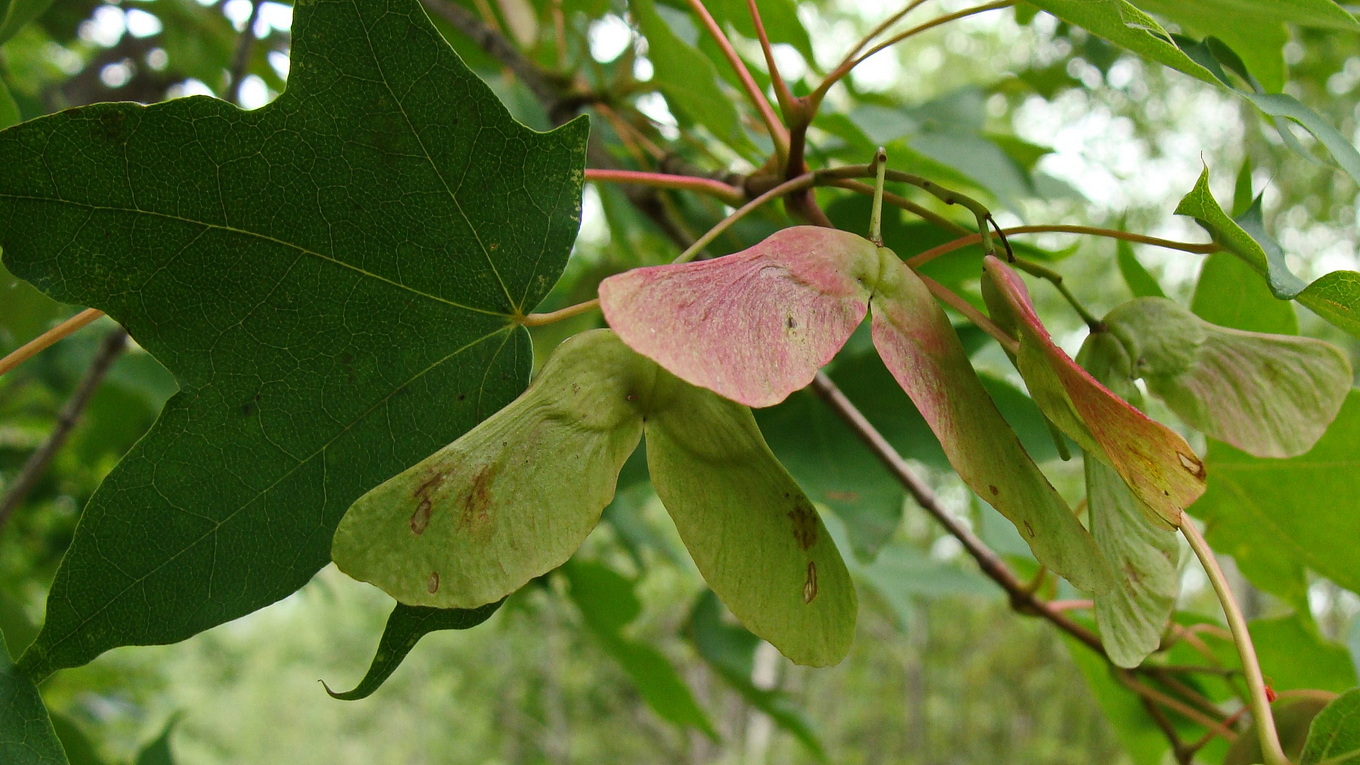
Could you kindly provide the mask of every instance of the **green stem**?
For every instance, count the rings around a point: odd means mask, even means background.
[[[527,327],[541,326],[582,314],[598,308],[601,301],[597,298],[554,311],[542,313],[531,313],[521,318],[518,323]]]
[[[882,215],[882,208],[887,157],[885,148],[880,146],[876,151],[874,159],[870,166],[875,169],[875,178],[874,192],[869,225],[869,234],[868,239],[880,247],[884,246],[881,229]]]
[[[1188,517],[1180,524],[1180,530],[1199,559],[1222,606],[1239,655],[1249,692],[1248,705],[1254,718],[1265,765],[1291,765],[1281,747],[1257,656],[1243,614],[1238,606],[1216,557],[1198,529]]]
[[[1062,275],[1044,266],[1028,261],[1017,258],[1011,262],[1015,267],[1032,275],[1049,281],[1056,288],[1093,332],[1103,331],[1105,324],[1090,313],[1066,286]]]
[[[978,201],[959,192],[949,189],[921,176],[896,170],[885,170],[885,180],[906,183],[922,189],[949,205],[957,204],[970,210],[974,215],[978,226],[980,238],[984,245],[984,250],[989,254],[995,253],[992,235],[989,227],[990,211]],[[823,170],[818,173],[819,178],[838,179],[872,177],[877,171],[870,165],[859,165]]]
[[[1214,243],[1196,243],[1182,242],[1105,228],[1074,225],[1030,225],[1004,229],[1007,236],[1036,233],[1067,233],[1092,235],[1167,248],[1197,254],[1209,254],[1220,251],[1221,247]],[[908,265],[919,267],[935,258],[981,241],[980,234],[971,234],[922,252],[907,260]]]
[[[720,235],[746,215],[772,200],[791,192],[811,188],[818,177],[813,173],[806,173],[793,179],[784,182],[772,188],[736,210],[710,229],[672,262],[682,263],[691,261]]]

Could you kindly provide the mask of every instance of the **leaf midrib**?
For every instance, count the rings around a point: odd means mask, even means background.
[[[413,295],[463,310],[484,315],[513,319],[512,314],[464,304],[421,291],[400,282],[362,268],[317,251],[265,234],[224,224],[203,221],[162,212],[117,206],[101,205],[43,196],[0,193],[0,198],[33,202],[61,204],[94,212],[108,212],[150,216],[201,227],[207,230],[215,230],[254,238],[282,246],[403,290]]]

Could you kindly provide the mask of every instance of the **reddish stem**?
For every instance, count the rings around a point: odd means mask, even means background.
[[[710,195],[731,206],[739,206],[746,200],[742,190],[717,180],[708,178],[643,171],[597,169],[585,169],[585,180],[595,182],[609,182],[644,185],[653,187],[694,191]]]
[[[701,0],[688,0],[690,6],[713,37],[742,84],[750,100],[759,113],[776,147],[777,155],[786,156],[788,152],[789,138],[787,131],[778,119],[768,101],[755,82],[747,68],[722,30],[704,6]]]

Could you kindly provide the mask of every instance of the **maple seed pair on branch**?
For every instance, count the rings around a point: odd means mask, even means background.
[[[839,662],[850,648],[856,617],[856,596],[848,570],[811,502],[768,449],[748,408],[681,381],[625,346],[607,329],[578,334],[561,344],[523,395],[448,446],[361,497],[348,511],[334,536],[333,559],[350,576],[373,583],[407,605],[468,609],[495,602],[567,561],[598,522],[614,494],[619,472],[645,433],[651,481],[699,569],[716,594],[749,630],[772,643],[794,662],[822,667]]]

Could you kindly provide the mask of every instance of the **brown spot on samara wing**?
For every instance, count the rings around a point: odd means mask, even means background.
[[[427,585],[427,591],[432,594],[436,593],[438,591],[440,584],[440,576],[438,572],[431,572]]]
[[[1189,474],[1199,479],[1204,479],[1206,476],[1206,469],[1204,464],[1198,457],[1180,452],[1176,452],[1182,466]]]
[[[492,485],[499,468],[496,464],[482,466],[476,474],[464,498],[464,502],[459,525],[464,528],[469,528],[487,522],[490,518],[488,510],[492,499]]]
[[[809,603],[817,596],[817,574],[815,562],[809,561],[807,565],[807,570],[805,582],[803,589],[803,595],[805,604]]]
[[[433,493],[443,481],[446,476],[445,472],[441,471],[433,474],[412,493],[412,497],[418,501],[415,509],[409,520],[411,531],[416,535],[422,534],[428,526],[432,512],[432,497]]]
[[[1030,538],[1033,538],[1037,535],[1033,527],[1029,521],[1025,521],[1024,526]]]
[[[803,550],[810,548],[816,541],[818,520],[815,511],[810,505],[799,503],[785,515],[792,521],[792,532],[795,539]]]
[[[989,490],[992,495],[995,496],[999,495],[999,490],[997,486],[989,484],[988,487]]]

